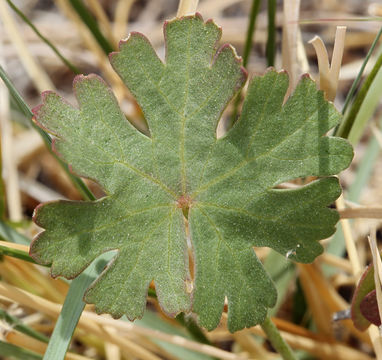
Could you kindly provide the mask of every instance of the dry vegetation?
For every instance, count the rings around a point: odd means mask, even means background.
[[[336,204],[343,218],[340,225],[345,236],[347,251],[343,257],[326,252],[310,265],[291,265],[279,270],[290,275],[277,282],[283,296],[273,319],[285,339],[302,358],[358,360],[373,358],[378,350],[382,354],[376,327],[364,333],[357,331],[350,320],[333,322],[333,313],[348,309],[353,290],[362,270],[372,260],[367,236],[380,227],[382,214],[381,160],[378,153],[382,138],[379,127],[381,112],[377,109],[362,134],[352,167],[339,176],[346,192]],[[325,78],[325,69],[321,68],[321,87],[335,95],[342,48],[343,57],[335,103],[340,110],[372,42],[381,26],[382,6],[378,1],[336,0],[302,1],[298,11],[298,1],[285,0],[286,11],[281,1],[277,1],[276,26],[276,69],[286,67],[294,80],[307,71],[315,78],[319,78],[315,47],[320,48],[319,40],[309,43],[317,34],[322,38],[331,59],[337,25],[347,25],[347,31],[344,45],[339,38],[329,78]],[[225,359],[271,359],[279,357],[263,339],[264,333],[257,327],[231,334],[226,329],[224,316],[218,329],[206,335],[213,345],[203,345],[194,339],[183,337],[184,329],[175,321],[164,316],[155,300],[149,299],[150,318],[134,324],[95,315],[90,305],[85,308],[72,342],[67,359],[188,359],[192,356],[183,349],[195,350],[193,359],[206,359],[205,355]],[[33,210],[39,203],[60,198],[81,199],[81,195],[43,143],[42,139],[12,101],[6,87],[0,84],[0,106],[2,166],[6,198],[6,219],[20,232],[30,238],[39,231],[31,220]],[[5,0],[0,0],[0,62],[30,107],[40,104],[40,91],[54,89],[74,103],[71,85],[74,74],[29,27],[14,13]],[[106,55],[67,0],[46,1],[45,0],[14,1],[37,28],[83,73],[98,73],[111,85],[125,113],[138,127],[145,128],[139,108],[110,66]],[[51,279],[47,269],[4,255],[0,263],[0,308],[35,330],[50,337],[68,288],[67,282]],[[127,0],[99,1],[87,0],[86,6],[113,47],[131,31],[140,31],[150,39],[160,55],[164,55],[162,30],[163,20],[175,17],[179,0]],[[213,18],[223,29],[222,42],[229,42],[242,54],[246,37],[248,18],[252,1],[226,0],[200,0],[197,10],[206,18]],[[263,73],[266,69],[267,13],[266,0],[262,2],[256,25],[248,68],[249,74]],[[26,335],[4,319],[0,321],[0,339],[43,355],[46,344]],[[367,75],[382,49],[379,43],[366,69]],[[95,184],[86,182],[97,196],[103,195]],[[264,261],[268,255],[268,250],[260,249],[258,253]],[[0,243],[4,246],[17,246],[24,251],[27,246]],[[372,156],[368,151],[373,141],[376,145]],[[361,181],[358,189],[351,188],[355,181]],[[361,167],[370,162],[369,171]],[[329,239],[322,242],[330,247]],[[287,24],[282,35],[283,22]],[[337,243],[344,240],[339,236]]]

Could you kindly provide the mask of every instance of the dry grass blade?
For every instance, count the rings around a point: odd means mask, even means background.
[[[30,53],[25,42],[22,35],[13,18],[5,1],[0,1],[0,17],[4,25],[5,30],[8,34],[9,38],[15,47],[19,55],[19,58],[32,80],[37,89],[41,92],[49,89],[54,91],[55,87],[50,79],[44,70],[40,66],[35,59]]]
[[[352,268],[351,264],[348,260],[334,255],[327,252],[324,252],[319,258],[319,260],[329,265],[333,266],[337,268],[345,271],[349,273],[352,273]]]
[[[118,100],[122,100],[125,96],[127,91],[121,80],[118,76],[113,70],[108,60],[103,51],[98,44],[90,32],[83,23],[79,17],[73,10],[67,0],[56,0],[57,5],[68,17],[73,23],[78,30],[78,34],[81,36],[83,41],[85,45],[95,56],[97,60],[99,66],[102,70],[105,76],[109,83],[113,88],[114,93]]]
[[[118,42],[114,37],[111,25],[107,16],[100,2],[91,0],[86,2],[88,6],[95,16],[99,23],[103,31],[110,42],[115,46],[117,46]]]
[[[190,15],[195,13],[199,2],[199,0],[180,0],[179,3],[177,14],[177,17],[181,17],[186,15]]]
[[[5,336],[6,340],[10,343],[21,347],[26,348],[40,354],[44,354],[47,347],[47,344],[32,338],[28,336],[17,331],[11,331]],[[81,355],[68,352],[65,358],[67,360],[90,360],[90,358]]]
[[[34,295],[26,291],[10,285],[0,282],[0,294],[14,302],[45,314],[56,319],[60,312],[62,307],[60,304],[54,303],[42,297]],[[119,346],[123,350],[132,355],[145,360],[159,360],[160,358],[133,342],[119,335],[111,335],[91,319],[86,318],[79,321],[79,328],[85,330],[86,333],[90,333],[96,335],[99,339],[113,343]]]
[[[359,277],[361,270],[361,266],[357,252],[350,225],[349,221],[345,219],[341,219],[340,221],[344,235],[346,247],[348,254],[349,259],[351,263],[354,275]],[[339,212],[345,210],[345,203],[342,194],[336,202],[336,206]]]
[[[14,160],[13,144],[14,140],[10,116],[10,99],[8,90],[2,81],[0,84],[0,127],[1,139],[0,143],[1,147],[0,158],[1,164],[0,169],[2,170],[6,186],[6,195],[9,219],[13,221],[20,221],[22,218],[22,209],[17,168],[17,164]],[[4,48],[3,41],[0,40],[0,65],[5,69]],[[0,30],[4,27],[0,23]],[[6,6],[5,3],[2,5]]]
[[[310,265],[298,264],[299,272],[299,278],[306,300],[308,304],[319,333],[328,337],[331,338],[333,337],[333,330],[331,324],[331,313],[330,309],[327,305],[323,300],[318,290],[316,281],[310,278],[309,269]]]
[[[29,246],[4,241],[0,241],[0,245],[6,247],[10,247],[8,248],[14,249],[21,250],[27,253],[29,253]]]
[[[105,354],[106,360],[117,360],[121,359],[121,353],[120,349],[117,345],[107,342],[106,341],[104,348],[105,346]],[[114,331],[111,331],[111,336],[113,332]],[[113,328],[112,330],[114,330]]]
[[[381,219],[382,217],[382,207],[360,207],[356,208],[350,208],[340,209],[339,212],[341,219],[362,218],[377,219]]]
[[[168,342],[201,353],[223,359],[230,360],[245,360],[242,356],[238,355],[207,345],[202,344],[176,335],[170,335],[160,331],[142,327],[129,322],[115,320],[86,311],[84,311],[79,322],[78,327],[88,332],[90,332],[106,341],[108,341],[118,345],[134,354],[138,354],[141,358],[143,353],[146,359],[160,359],[153,355],[148,356],[149,352],[123,337],[121,335],[111,335],[103,329],[103,326],[117,328],[119,334],[123,331],[127,333],[132,333],[154,338]],[[61,305],[57,304],[13,286],[0,282],[0,295],[9,299],[22,305],[56,318],[61,310]]]
[[[370,360],[373,358],[367,355],[366,355],[361,352],[339,343],[333,342],[325,342],[312,339],[297,335],[291,334],[285,331],[281,331],[282,336],[289,344],[292,348],[306,351],[318,358],[329,360]],[[259,335],[264,337],[265,335],[259,327],[255,327],[247,330],[254,334]]]
[[[284,69],[288,71],[289,77],[289,87],[285,97],[285,99],[292,93],[299,79],[299,76],[304,72],[308,71],[308,63],[306,59],[306,55],[302,43],[298,20],[299,20],[300,0],[286,0],[283,4],[283,22],[282,55],[282,65]]]
[[[115,8],[114,17],[114,23],[113,30],[114,38],[119,40],[120,39],[125,38],[127,35],[126,31],[128,23],[128,19],[132,5],[134,4],[135,0],[119,0]]]
[[[320,81],[320,89],[324,91],[327,99],[333,101],[336,96],[340,71],[345,42],[346,26],[338,26],[336,31],[334,47],[331,65],[330,67],[327,50],[322,40],[318,35],[308,42],[313,45],[316,52],[318,62]]]

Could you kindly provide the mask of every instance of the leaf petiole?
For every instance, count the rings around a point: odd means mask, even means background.
[[[261,325],[261,327],[266,334],[269,340],[276,351],[281,355],[284,360],[297,360],[293,353],[290,347],[282,337],[279,331],[272,321],[268,315],[264,321]]]

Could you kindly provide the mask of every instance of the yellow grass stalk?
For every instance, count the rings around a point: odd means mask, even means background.
[[[331,312],[327,305],[323,300],[319,293],[317,285],[313,278],[312,280],[308,271],[310,265],[298,264],[299,274],[299,279],[307,302],[309,306],[309,309],[313,317],[319,333],[333,339],[333,330],[331,324]]]
[[[22,333],[14,330],[10,332],[5,336],[6,341],[10,343],[35,352],[40,354],[44,354],[47,347],[47,344],[37,340]],[[66,360],[90,360],[90,358],[81,355],[68,352],[65,357]]]
[[[102,6],[101,2],[92,0],[87,0],[86,3],[98,21],[99,25],[107,39],[115,46],[113,47],[117,47],[118,43],[113,34],[112,28],[109,20]]]
[[[14,19],[10,13],[9,8],[5,1],[0,1],[0,17],[4,25],[5,30],[8,33],[9,39],[13,44],[19,56],[19,58],[35,86],[40,92],[50,89],[50,90],[54,90],[55,88],[49,77],[36,61],[34,57],[30,53],[24,40],[23,36],[19,30]]]
[[[352,273],[352,266],[349,260],[336,256],[327,252],[324,252],[318,259],[319,261],[338,268],[339,269],[343,270],[348,273]]]
[[[107,360],[120,360],[121,358],[121,353],[120,348],[116,345],[112,343],[108,342],[105,342],[104,346],[105,348],[105,355]],[[105,331],[109,332],[109,333],[111,336],[116,335],[117,331],[113,328],[109,328],[105,327]]]
[[[339,212],[341,219],[361,218],[378,219],[382,219],[382,207],[378,207],[360,206],[361,207],[354,208],[350,208],[340,209]]]
[[[284,69],[288,71],[289,77],[289,86],[286,94],[285,99],[292,93],[299,79],[299,77],[303,72],[307,72],[309,68],[304,49],[301,39],[301,35],[298,22],[299,18],[300,0],[285,0],[283,3],[283,23],[282,46],[282,65]]]
[[[195,13],[199,2],[199,0],[180,0],[179,2],[177,14],[177,17],[181,17],[187,15],[191,15]]]
[[[93,53],[97,61],[98,65],[102,70],[105,77],[108,82],[112,87],[115,95],[120,102],[128,94],[127,90],[121,80],[118,76],[113,70],[109,62],[107,57],[94,38],[88,29],[83,23],[79,17],[74,11],[71,6],[68,2],[68,0],[55,0],[55,2],[61,11],[73,22],[74,26],[78,29],[78,33],[86,47]]]
[[[26,280],[29,284],[33,285],[34,290],[33,292],[48,299],[49,300],[60,303],[64,301],[68,289],[68,285],[64,283],[60,280],[56,280],[38,270],[35,265],[28,263],[18,259],[7,257],[6,261],[3,263],[11,265],[18,269],[21,273],[21,278]],[[37,292],[36,288],[40,289]]]
[[[118,40],[128,37],[126,32],[128,23],[128,19],[130,12],[132,6],[135,1],[136,0],[119,0],[116,5],[114,15],[114,23],[113,30],[114,38]]]
[[[273,353],[273,354],[265,350],[265,348],[255,339],[251,333],[247,332],[240,331],[233,334],[232,336],[235,342],[239,344],[244,351],[248,352],[250,359],[256,359],[269,360],[275,358],[276,355],[278,359],[280,357]]]
[[[371,360],[371,357],[357,350],[351,348],[347,346],[340,343],[334,342],[330,343],[321,341],[293,334],[283,331],[279,332],[285,340],[292,348],[306,351],[313,355],[317,358],[328,360]],[[249,331],[254,334],[264,337],[266,336],[260,327],[255,327],[244,331]]]
[[[222,359],[231,360],[244,360],[244,357],[219,349],[212,346],[198,343],[177,335],[171,335],[157,330],[141,327],[133,323],[114,320],[103,316],[99,316],[94,313],[84,311],[83,316],[86,319],[90,319],[99,324],[105,326],[112,326],[121,331],[132,332],[145,336],[155,338],[161,340],[192,350]]]
[[[0,160],[2,163],[2,167],[4,179],[6,186],[5,190],[6,194],[8,213],[9,219],[13,221],[20,221],[22,218],[22,211],[21,200],[17,167],[13,150],[14,144],[14,140],[12,132],[12,126],[10,116],[10,105],[9,92],[3,81],[0,84],[0,132],[1,136],[0,145],[1,143]],[[2,41],[0,41],[0,65],[4,68],[6,68]],[[0,26],[2,31],[4,26]]]
[[[180,336],[167,334],[163,332],[139,326],[133,323],[111,319],[88,311],[84,311],[79,322],[78,327],[103,339],[103,340],[111,342],[120,346],[124,349],[139,357],[149,360],[159,360],[159,358],[131,341],[128,340],[120,335],[122,331],[135,333],[137,335],[145,336],[155,338],[161,340],[201,353],[226,360],[244,360],[244,357],[211,346],[198,343]],[[61,305],[57,304],[8,284],[0,281],[0,295],[24,306],[39,311],[52,317],[57,318],[61,310]],[[119,330],[118,335],[111,336],[102,328],[105,326],[110,326]]]
[[[61,310],[62,306],[18,288],[0,281],[0,295],[3,295],[7,298],[19,304],[41,312],[54,318],[57,318]],[[160,358],[138,345],[118,335],[111,336],[108,332],[104,330],[96,323],[89,319],[81,319],[79,325],[79,327],[87,333],[91,333],[97,336],[102,340],[111,342],[121,347],[121,349],[132,355],[144,360],[160,360]]]
[[[41,294],[43,291],[39,285],[31,283],[29,279],[24,279],[24,273],[18,268],[13,264],[7,261],[8,259],[0,263],[0,277],[11,284],[22,288],[28,291]]]
[[[13,249],[20,250],[29,253],[29,246],[26,245],[13,243],[0,240],[0,245],[6,247]]]
[[[359,276],[361,271],[361,266],[354,240],[353,238],[349,221],[345,219],[341,219],[340,222],[344,235],[346,248],[347,250],[349,259],[352,266],[353,273],[355,276]],[[342,194],[336,201],[336,206],[339,213],[345,209],[345,204],[344,199]]]

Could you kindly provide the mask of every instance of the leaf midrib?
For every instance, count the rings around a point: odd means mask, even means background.
[[[297,129],[283,138],[281,141],[273,146],[267,151],[259,155],[252,158],[244,158],[239,164],[232,168],[227,172],[213,179],[206,184],[200,187],[195,192],[190,195],[191,198],[194,198],[204,192],[210,187],[218,183],[231,176],[232,176],[244,166],[252,163],[255,161],[268,156],[273,152],[286,141],[296,134],[296,133],[300,131],[306,126],[310,123],[310,119],[319,111],[321,107],[320,107],[307,117]],[[220,140],[224,142],[225,137]],[[324,106],[325,104],[321,105]]]

